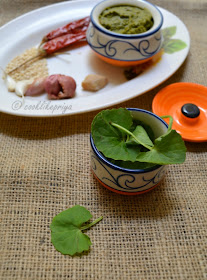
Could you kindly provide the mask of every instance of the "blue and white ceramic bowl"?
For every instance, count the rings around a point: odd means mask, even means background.
[[[87,31],[87,39],[88,43],[94,52],[102,59],[109,63],[119,66],[125,66],[134,65],[145,62],[150,59],[160,51],[162,43],[162,36],[161,29],[163,22],[163,18],[162,14],[158,8],[154,5],[146,1],[142,0],[106,0],[97,4],[93,9],[90,16],[91,18],[91,22]],[[103,10],[109,7],[123,4],[135,6],[148,9],[151,13],[154,21],[153,27],[146,32],[138,34],[119,34],[108,30],[102,26],[99,22],[99,16]]]
[[[165,175],[166,166],[157,165],[150,168],[144,169],[129,169],[123,168],[113,164],[106,159],[103,154],[98,151],[93,141],[92,135],[90,136],[91,150],[91,166],[93,173],[95,177],[102,185],[110,190],[121,194],[130,195],[135,195],[144,193],[151,190],[157,186]],[[150,126],[154,133],[156,138],[167,132],[168,126],[166,122],[158,116],[148,111],[141,109],[130,108],[133,118],[142,121],[146,124]]]

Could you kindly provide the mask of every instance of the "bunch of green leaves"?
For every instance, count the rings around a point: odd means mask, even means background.
[[[70,255],[72,256],[76,254],[80,254],[85,251],[89,250],[91,243],[90,238],[86,234],[82,233],[100,221],[103,217],[98,218],[94,222],[85,224],[92,218],[91,213],[86,209],[81,206],[77,205],[64,211],[55,216],[50,226],[51,232],[51,241],[56,249],[58,251],[65,255]]]
[[[118,109],[104,110],[95,116],[91,128],[92,137],[95,145],[100,152],[113,163],[114,163],[122,167],[135,169],[140,168],[146,168],[155,165],[179,164],[185,162],[186,150],[184,142],[181,137],[176,131],[171,129],[172,125],[172,117],[167,132],[159,137],[155,139],[152,129],[147,125],[141,122],[135,120],[134,121],[130,111],[124,108],[120,108]]]
[[[186,48],[187,44],[183,41],[179,39],[174,39],[170,38],[173,37],[176,33],[176,26],[170,26],[172,27],[167,27],[163,29],[162,28],[163,41],[162,48],[163,48],[165,53],[171,54],[175,52],[179,51],[185,48]]]

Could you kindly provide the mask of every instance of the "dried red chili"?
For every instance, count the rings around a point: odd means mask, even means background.
[[[45,52],[45,55],[49,55],[54,53],[61,49],[65,48],[74,43],[84,39],[86,38],[86,32],[80,32],[76,34],[67,34],[53,39],[47,42],[42,46],[40,48],[40,52]]]
[[[43,38],[42,42],[44,42],[49,41],[53,39],[61,36],[67,34],[75,34],[84,31],[86,31],[90,22],[90,17],[88,16],[84,18],[67,24],[67,25],[57,28],[57,29],[50,32],[45,36]]]
[[[86,38],[86,33],[90,20],[89,16],[84,18],[70,23],[64,26],[52,31],[45,36],[42,41],[40,45],[38,50],[39,50],[38,54],[34,57],[26,61],[17,67],[12,70],[8,73],[6,74],[9,74],[31,61],[35,58],[42,57],[52,54],[63,48],[67,47],[72,44]]]

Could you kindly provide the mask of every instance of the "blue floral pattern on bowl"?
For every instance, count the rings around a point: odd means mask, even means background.
[[[142,192],[152,188],[158,184],[165,175],[165,166],[161,166],[153,170],[149,170],[148,172],[137,174],[139,173],[127,172],[123,173],[122,171],[114,170],[112,171],[110,166],[108,166],[97,157],[93,151],[91,151],[91,167],[95,176],[99,178],[102,183],[115,190],[129,193],[130,192]]]
[[[93,50],[99,54],[109,58],[120,60],[124,60],[133,61],[149,58],[156,54],[160,50],[162,43],[162,35],[161,31],[157,31],[156,36],[152,36],[147,38],[140,38],[140,40],[135,39],[123,40],[117,37],[117,38],[106,36],[103,33],[100,37],[100,31],[95,28],[91,23],[87,32],[87,39],[88,43]]]

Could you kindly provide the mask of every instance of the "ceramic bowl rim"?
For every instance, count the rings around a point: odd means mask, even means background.
[[[155,166],[144,169],[129,169],[117,166],[109,161],[103,156],[101,152],[99,152],[94,143],[91,132],[90,134],[90,143],[93,150],[99,159],[111,168],[115,170],[122,171],[124,172],[138,174],[150,172],[155,170],[158,169],[164,165],[155,165]],[[168,124],[161,118],[155,114],[149,111],[143,109],[135,108],[126,108],[127,110],[132,111],[136,111],[146,113],[156,118],[160,121],[168,128]]]
[[[161,28],[163,24],[163,16],[161,12],[157,6],[149,2],[144,0],[143,2],[142,0],[140,1],[146,4],[146,5],[154,7],[160,16],[160,22],[156,28],[151,31],[149,30],[145,32],[138,34],[133,35],[131,34],[121,34],[110,31],[101,26],[101,24],[98,24],[95,22],[93,14],[95,9],[101,4],[108,0],[102,0],[102,1],[96,4],[93,8],[90,15],[90,18],[93,25],[96,29],[105,34],[112,37],[125,39],[129,40],[134,39],[145,38],[150,36],[154,34],[161,29]],[[113,7],[113,0],[111,4]],[[139,0],[136,1],[139,2]]]

